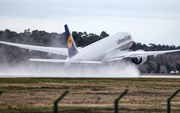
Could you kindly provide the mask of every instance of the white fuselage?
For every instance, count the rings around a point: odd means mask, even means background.
[[[67,63],[75,60],[78,60],[76,61],[81,60],[92,61],[90,60],[97,61],[102,60],[106,53],[110,52],[117,49],[121,50],[125,50],[130,48],[132,45],[133,41],[132,37],[129,33],[125,32],[119,32],[111,36],[109,36],[96,42],[89,45],[79,50],[79,52],[74,56],[69,59],[68,57],[66,61]]]

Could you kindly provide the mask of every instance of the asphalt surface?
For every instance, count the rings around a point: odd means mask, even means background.
[[[125,76],[119,75],[121,76],[115,75],[98,75],[100,76],[94,75],[96,76],[90,75],[84,75],[86,76],[82,75],[77,75],[67,74],[65,75],[0,75],[0,78],[180,78],[180,75],[150,75],[152,74],[146,75],[137,75],[129,76],[131,75]]]

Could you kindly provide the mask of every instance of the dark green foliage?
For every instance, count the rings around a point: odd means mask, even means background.
[[[147,69],[148,73],[155,72],[159,71],[158,70],[158,64],[155,62],[151,61],[147,61],[145,64],[147,65]]]
[[[173,67],[168,63],[167,62],[166,67],[167,71],[169,72],[173,70]]]
[[[100,35],[101,38],[105,38],[106,37],[110,35],[108,34],[104,31],[102,31]]]
[[[107,36],[110,36],[105,32],[103,31],[101,34],[101,36],[96,35],[96,34],[91,33],[87,34],[85,31],[84,33],[80,32],[73,31],[72,34],[73,37],[75,42],[78,47],[84,47],[88,45],[101,39]]]
[[[180,70],[180,63],[176,63],[176,68],[179,72]]]
[[[157,63],[157,70],[154,72],[159,73],[160,71],[160,64]]]

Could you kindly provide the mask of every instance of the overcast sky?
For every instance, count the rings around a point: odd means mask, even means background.
[[[18,32],[24,32],[24,29],[37,30],[44,30],[48,32],[55,32],[60,33],[64,32],[64,24],[68,24],[71,31],[78,31],[90,33],[94,33],[99,35],[102,31],[106,31],[107,33],[111,35],[120,31],[125,31],[131,33],[134,39],[134,41],[147,44],[151,43],[160,44],[173,45],[180,46],[180,0],[0,0],[0,30],[10,29],[10,30]]]

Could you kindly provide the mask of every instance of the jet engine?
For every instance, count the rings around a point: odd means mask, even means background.
[[[135,57],[131,58],[131,61],[137,65],[143,64],[147,59],[147,56],[137,56],[139,57]],[[138,51],[142,52],[140,51],[144,52],[144,50],[136,50]]]

